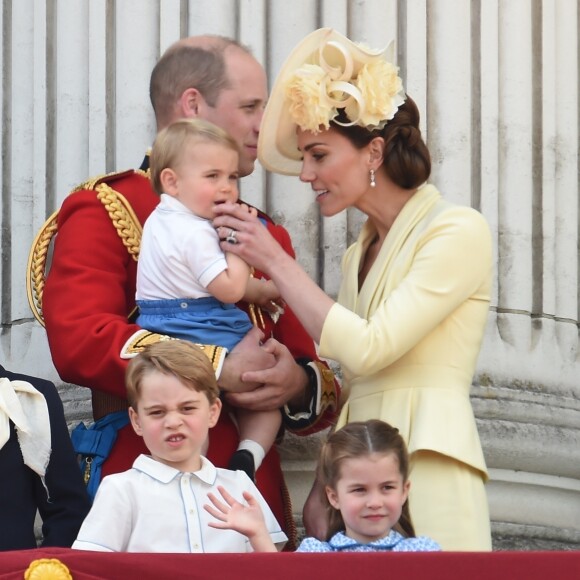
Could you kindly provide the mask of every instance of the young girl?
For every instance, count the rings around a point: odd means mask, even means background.
[[[332,434],[322,448],[316,475],[323,485],[328,527],[326,542],[310,537],[303,540],[297,551],[303,552],[374,551],[439,551],[441,546],[428,537],[415,537],[408,506],[408,495],[410,484],[408,478],[409,460],[406,446],[397,429],[380,420],[371,420],[364,422],[353,422]],[[215,528],[234,529],[250,537],[266,538],[265,527],[256,504],[252,499],[246,496],[249,506],[243,506],[234,500],[224,489],[219,489],[228,506],[209,493],[213,506],[206,505],[205,509],[220,521],[208,524]]]

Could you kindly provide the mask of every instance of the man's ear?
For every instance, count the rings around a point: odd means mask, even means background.
[[[181,118],[198,118],[203,117],[203,109],[208,106],[204,98],[198,90],[194,88],[187,88],[182,94],[179,101],[179,105],[181,109]]]
[[[131,407],[130,406],[128,410],[131,423],[131,424],[134,430],[137,435],[142,436],[142,429],[140,425],[140,421],[138,413]]]
[[[159,178],[162,188],[163,192],[175,198],[178,194],[178,177],[174,170],[170,168],[164,168],[161,172]]]

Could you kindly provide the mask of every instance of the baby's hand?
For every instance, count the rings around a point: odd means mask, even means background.
[[[253,217],[257,217],[257,209],[254,207],[246,205],[248,204],[242,203],[237,204],[242,208],[247,210]]]
[[[284,303],[277,288],[274,283],[270,280],[250,278],[246,290],[244,297],[245,301],[251,304],[255,304],[265,310],[273,314],[279,314],[283,313],[284,307]]]
[[[253,278],[254,282],[250,282],[251,288],[249,291],[252,292],[254,300],[252,302],[266,309],[272,308],[271,302],[275,302],[278,301],[282,306],[282,302],[280,299],[280,294],[273,281],[269,280]]]

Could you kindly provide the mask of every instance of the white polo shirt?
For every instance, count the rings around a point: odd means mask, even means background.
[[[148,456],[140,455],[135,461],[131,470],[105,477],[100,486],[93,505],[81,528],[72,548],[82,550],[120,552],[199,553],[252,552],[248,538],[234,531],[216,529],[208,526],[208,521],[217,521],[202,507],[209,502],[207,495],[210,491],[220,497],[217,486],[221,485],[234,497],[243,504],[243,491],[249,491],[260,504],[272,542],[282,547],[287,538],[257,488],[244,472],[217,468],[203,456],[201,469],[193,473],[184,473],[159,462]]]
[[[141,240],[136,287],[136,300],[149,300],[210,297],[206,287],[227,268],[226,256],[221,249],[219,237],[209,220],[199,217],[176,199],[162,193],[160,202],[145,222]]]

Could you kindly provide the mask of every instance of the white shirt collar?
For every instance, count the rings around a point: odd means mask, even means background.
[[[191,210],[178,199],[169,195],[170,194],[162,193],[160,197],[160,203],[157,205],[160,209],[174,212],[183,213],[194,216],[199,220],[210,221],[205,218],[201,217]]]
[[[183,473],[185,473],[158,461],[149,456],[141,454],[135,461],[132,468],[140,471],[162,483],[166,484]],[[202,456],[201,459],[201,469],[190,473],[208,485],[213,485],[217,477],[217,469],[208,459]]]

